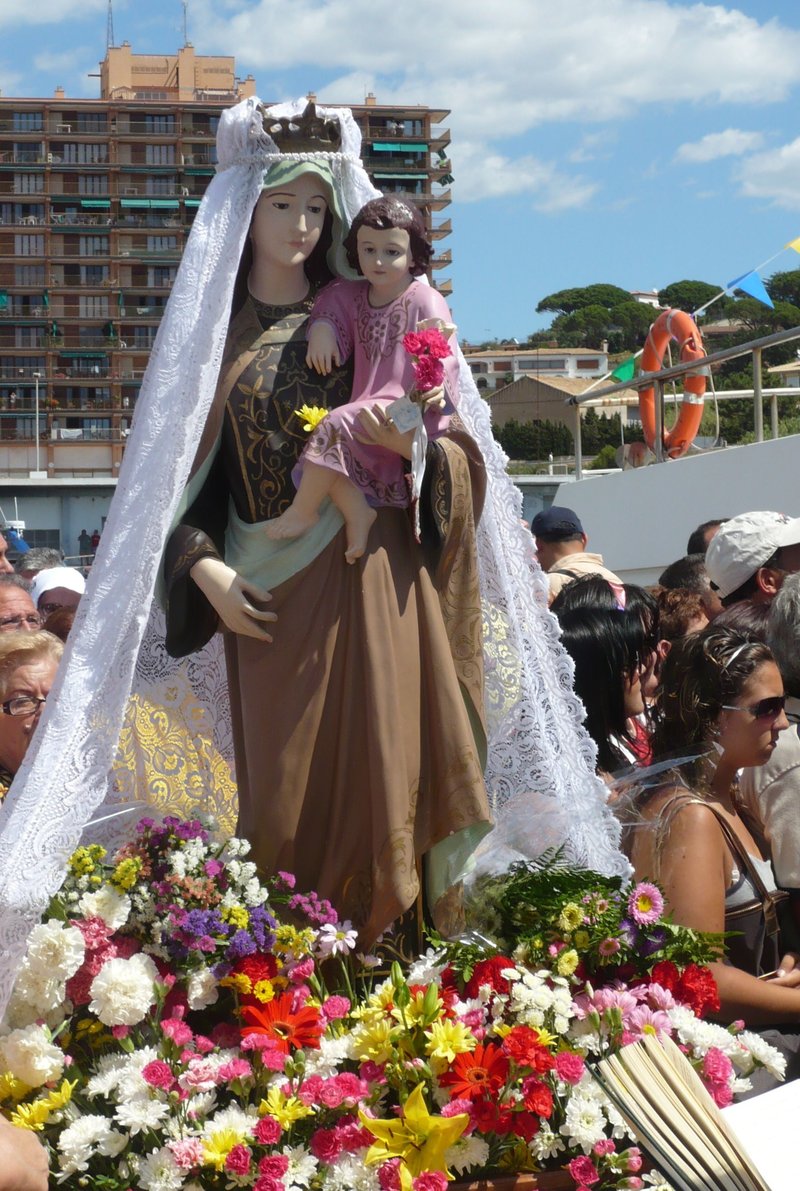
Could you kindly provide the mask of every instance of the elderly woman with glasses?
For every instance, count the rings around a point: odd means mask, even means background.
[[[659,881],[676,923],[705,932],[737,932],[726,940],[726,961],[713,964],[723,1022],[743,1018],[749,1027],[781,1024],[781,1031],[769,1030],[770,1041],[783,1042],[791,1036],[789,1078],[800,1075],[797,1051],[800,1046],[800,960],[779,928],[779,910],[785,895],[777,890],[769,855],[742,810],[738,789],[738,774],[743,767],[762,765],[772,756],[780,733],[788,727],[782,678],[768,647],[729,628],[714,626],[675,643],[664,662],[653,748],[655,759],[673,759],[676,767],[647,781],[645,777],[625,811],[627,848],[638,879]]]
[[[54,679],[63,651],[63,643],[56,637],[46,631],[24,632],[0,633],[0,800],[4,797],[24,757]]]

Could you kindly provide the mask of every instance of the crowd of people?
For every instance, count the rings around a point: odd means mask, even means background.
[[[796,646],[800,625],[800,520],[761,510],[703,524],[690,535],[685,556],[667,567],[651,590],[620,582],[599,556],[586,552],[587,536],[573,510],[554,506],[533,518],[531,529],[551,586],[551,609],[561,624],[562,640],[575,665],[575,688],[584,703],[587,729],[597,745],[597,769],[609,783],[609,797],[622,822],[624,845],[638,879],[658,881],[677,923],[706,932],[730,932],[726,960],[715,965],[722,1016],[727,1023],[742,1018],[761,1031],[787,1056],[787,1078],[800,1076],[800,955],[796,952],[800,901],[800,822],[794,800],[800,796],[800,667]]]

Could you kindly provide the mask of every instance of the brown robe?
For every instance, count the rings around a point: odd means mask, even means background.
[[[379,508],[364,557],[347,565],[343,529],[308,566],[273,588],[270,609],[277,613],[272,645],[226,632],[226,649],[239,789],[239,832],[252,841],[254,858],[264,871],[292,870],[301,889],[315,889],[361,928],[363,940],[370,941],[416,901],[419,890],[419,861],[434,845],[465,828],[490,822],[483,776],[482,647],[474,525],[483,494],[482,462],[473,441],[457,429],[430,445],[421,512],[423,545],[416,544],[407,509]],[[334,405],[349,397],[349,377],[335,374],[323,381],[304,367],[307,302],[292,308],[263,307],[250,300],[233,322],[216,398],[195,466],[205,465],[201,488],[167,545],[167,648],[178,657],[200,647],[217,628],[217,616],[188,574],[199,557],[223,555],[228,501],[243,521],[255,523],[283,513],[295,493],[289,476],[306,438],[294,411],[303,404]]]

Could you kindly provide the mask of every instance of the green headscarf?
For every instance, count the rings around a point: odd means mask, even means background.
[[[344,242],[349,226],[341,204],[341,199],[330,167],[326,161],[310,158],[306,159],[290,159],[274,162],[263,176],[262,190],[276,189],[293,181],[301,175],[309,173],[316,175],[323,186],[332,217],[332,239],[326,257],[329,268],[335,277],[355,278],[357,275],[348,264],[344,247]]]

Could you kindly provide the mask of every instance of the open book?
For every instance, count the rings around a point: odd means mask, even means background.
[[[657,1167],[676,1188],[688,1191],[778,1191],[763,1176],[743,1146],[732,1125],[716,1106],[691,1065],[676,1045],[668,1038],[660,1042],[653,1036],[623,1048],[619,1054],[602,1060],[593,1070],[594,1075],[633,1133],[652,1157]]]

